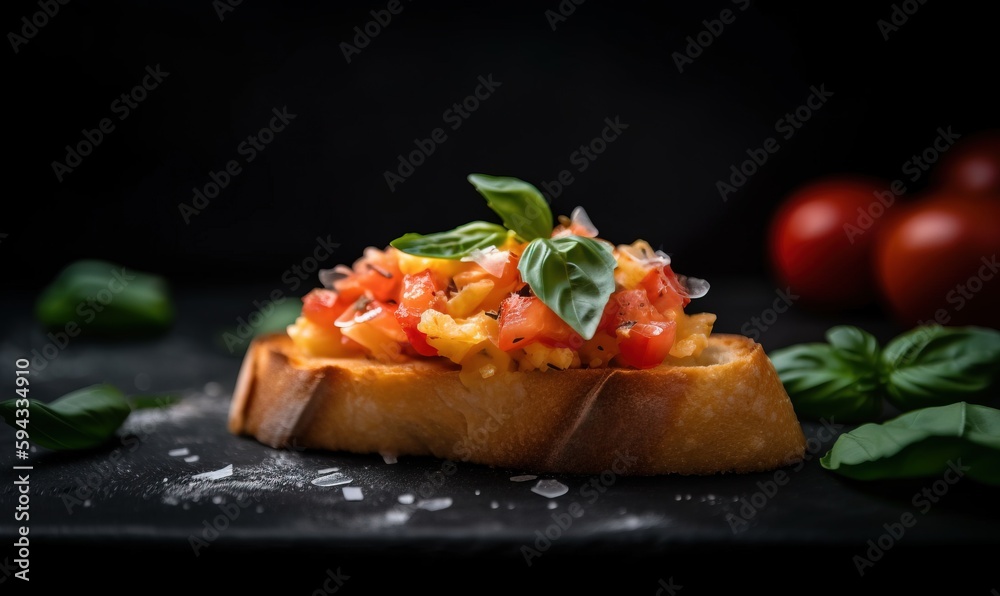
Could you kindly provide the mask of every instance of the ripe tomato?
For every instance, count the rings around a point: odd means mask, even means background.
[[[676,325],[674,321],[659,321],[647,323],[637,323],[620,327],[616,330],[620,352],[617,358],[625,365],[641,369],[652,368],[661,364],[669,353],[675,341]]]
[[[653,267],[640,283],[652,301],[654,307],[657,311],[662,312],[679,307],[686,307],[691,300],[686,291],[669,265]]]
[[[423,356],[434,356],[438,354],[438,350],[428,344],[426,334],[417,329],[422,313],[429,308],[445,313],[447,302],[442,292],[446,288],[446,284],[428,268],[420,273],[404,275],[400,301],[394,314],[397,321],[402,328],[415,351]]]
[[[535,296],[522,296],[518,294],[511,294],[502,303],[498,319],[499,327],[498,347],[503,351],[507,351],[525,346],[533,342],[538,341],[550,347],[570,347],[576,349],[582,345],[583,339],[554,312]]]
[[[338,317],[350,306],[350,302],[339,299],[338,293],[332,290],[321,288],[314,288],[302,298],[303,305],[302,315],[311,322],[322,328],[329,329],[333,328]]]
[[[354,263],[352,269],[344,268],[341,272],[347,276],[334,281],[333,285],[335,290],[343,296],[345,300],[353,301],[363,295],[367,295],[381,301],[393,300],[400,287],[402,274],[399,270],[398,263],[392,249],[384,251],[369,246],[364,252],[363,256]]]
[[[807,184],[788,195],[773,216],[768,235],[769,257],[773,272],[779,283],[791,287],[791,292],[814,306],[835,309],[859,307],[872,303],[877,295],[871,263],[871,257],[877,229],[881,226],[884,213],[892,209],[895,198],[888,183],[867,177],[833,176]]]
[[[1000,278],[1000,267],[997,260],[1000,249],[1000,202],[990,197],[968,195],[952,191],[939,191],[899,210],[879,233],[875,254],[875,263],[885,303],[901,324],[909,326],[924,322],[934,322],[945,325],[982,325],[1000,328]]]
[[[673,346],[676,333],[676,325],[662,314],[648,295],[646,289],[640,288],[616,292],[611,298],[602,318],[602,326],[609,326],[604,329],[617,338],[619,351],[618,360],[624,365],[642,369],[655,367],[661,364]]]
[[[344,311],[334,323],[344,336],[360,344],[378,359],[385,361],[398,359],[404,344],[409,339],[395,318],[396,304],[384,302],[363,296]]]
[[[970,193],[1000,195],[1000,129],[979,132],[958,140],[955,145],[944,154],[934,173],[935,180],[942,190],[953,190]]]

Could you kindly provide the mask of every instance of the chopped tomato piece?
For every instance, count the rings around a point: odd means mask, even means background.
[[[350,306],[352,301],[343,300],[336,291],[322,288],[315,288],[306,294],[302,299],[303,304],[302,313],[311,323],[323,328],[333,328],[338,317]]]
[[[676,324],[665,317],[650,300],[646,290],[641,287],[637,289],[621,291],[613,294],[610,301],[616,304],[617,308],[613,319],[616,323],[613,333],[617,337],[620,353],[617,358],[624,365],[639,368],[651,368],[661,364],[674,344],[676,333]]]
[[[349,330],[359,327],[366,327],[380,332],[390,339],[401,342],[405,340],[405,334],[396,320],[395,315],[398,306],[393,303],[387,303],[374,299],[363,297],[357,300],[353,305],[344,311],[334,324],[350,337]]]
[[[667,321],[666,317],[657,310],[651,301],[645,289],[639,288],[632,290],[623,290],[612,295],[611,301],[617,303],[617,311],[615,315],[616,327],[626,323],[637,322],[645,323],[657,321]]]
[[[383,251],[370,247],[365,251],[363,256],[354,263],[350,273],[345,277],[333,282],[334,289],[348,300],[352,301],[366,295],[381,301],[394,300],[400,287],[402,275],[393,249]]]
[[[620,352],[618,358],[624,365],[642,369],[652,368],[661,364],[668,354],[674,343],[676,332],[676,324],[672,321],[655,321],[646,323],[642,322],[623,325],[616,330]]]
[[[661,313],[679,307],[686,307],[690,302],[690,296],[668,264],[651,269],[642,280],[639,287],[645,289],[647,294],[656,310]]]
[[[621,322],[618,317],[621,307],[614,294],[605,306],[600,322],[598,326],[598,331],[604,331],[613,336],[617,327]]]
[[[499,316],[499,336],[498,347],[502,350],[507,351],[522,347],[537,341],[552,347],[566,347],[579,348],[583,343],[582,338],[554,312],[535,296],[524,296],[517,294],[511,294],[502,303]]]
[[[425,356],[433,356],[438,355],[438,350],[428,344],[426,334],[417,329],[422,313],[428,309],[444,311],[447,303],[443,291],[446,285],[440,277],[428,269],[419,273],[406,275],[403,279],[400,301],[395,312],[395,318],[405,333],[410,343],[416,352]]]

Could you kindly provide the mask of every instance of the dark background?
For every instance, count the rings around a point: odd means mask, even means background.
[[[619,243],[642,238],[672,254],[676,271],[707,278],[732,275],[768,276],[763,244],[768,219],[778,201],[798,184],[827,173],[854,172],[899,179],[903,162],[932,143],[940,126],[964,133],[996,125],[994,74],[985,59],[995,49],[995,22],[964,6],[927,2],[885,40],[876,23],[894,12],[890,2],[866,3],[865,7],[751,2],[748,7],[724,1],[683,7],[586,1],[552,31],[544,13],[558,3],[410,3],[348,64],[341,50],[386,2],[292,5],[244,1],[220,20],[211,2],[149,3],[72,1],[7,59],[8,190],[0,251],[7,273],[4,286],[32,294],[70,260],[86,257],[106,258],[186,284],[278,283],[283,272],[311,254],[319,235],[341,245],[325,266],[354,261],[366,245],[382,246],[404,232],[445,230],[473,219],[497,219],[464,178],[470,172],[513,175],[538,185],[555,179],[578,147],[600,134],[606,117],[619,117],[629,128],[551,204],[556,215],[583,204],[604,237]],[[725,203],[715,184],[775,132],[775,121],[804,103],[813,85],[823,85],[835,95],[790,139]],[[383,173],[439,126],[449,138],[392,193]],[[242,172],[187,225],[178,208],[232,159],[241,160]],[[236,152],[239,143],[271,120],[271,109],[284,107],[297,116],[251,164]],[[116,128],[59,183],[51,164],[108,116]],[[474,92],[481,74],[502,84],[456,131],[441,119],[445,110]],[[124,121],[111,111],[111,103],[141,81],[147,65],[170,73]],[[673,58],[726,7],[737,16],[680,74]],[[6,28],[19,32],[22,17],[39,11],[36,2],[7,3]],[[912,195],[927,181],[907,186]]]

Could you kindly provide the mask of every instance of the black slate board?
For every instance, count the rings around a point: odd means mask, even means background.
[[[260,292],[251,288],[178,293],[179,324],[165,337],[120,343],[79,338],[32,376],[32,397],[47,400],[91,382],[113,382],[128,392],[174,392],[183,398],[171,408],[133,412],[115,444],[83,453],[33,452],[30,459],[31,575],[35,588],[100,574],[105,590],[126,591],[125,577],[149,587],[196,589],[201,585],[258,590],[277,581],[282,593],[332,593],[339,568],[343,593],[424,586],[439,592],[457,585],[463,593],[480,591],[461,577],[472,574],[493,588],[522,591],[549,585],[564,590],[612,585],[618,592],[670,593],[665,586],[681,586],[689,594],[766,583],[769,593],[791,588],[789,574],[805,574],[826,587],[859,591],[916,578],[926,589],[935,584],[985,595],[998,584],[989,568],[969,563],[971,555],[998,551],[1000,519],[995,503],[999,492],[963,479],[931,503],[920,491],[934,488],[934,479],[893,483],[856,483],[824,471],[816,461],[832,443],[832,434],[819,423],[802,423],[811,444],[807,463],[776,472],[705,477],[655,477],[540,475],[533,481],[514,482],[511,477],[533,472],[404,457],[392,465],[379,456],[272,449],[225,431],[227,409],[241,354],[227,352],[219,338]],[[774,290],[756,283],[720,281],[698,307],[719,314],[718,331],[735,331],[774,300]],[[9,305],[0,365],[13,388],[13,361],[50,341],[26,316],[29,303],[12,299]],[[16,559],[15,484],[12,429],[0,429],[0,459],[11,480],[0,485],[0,534],[7,545],[0,556]],[[793,308],[759,337],[766,348],[819,339],[830,321]],[[312,485],[322,470],[336,467],[364,492],[362,501],[346,501],[343,488]],[[875,313],[859,312],[837,321],[862,324],[884,340],[897,331]],[[530,490],[540,479],[556,479],[569,489],[565,495],[549,499]],[[882,538],[882,555],[860,576],[854,556],[863,557]],[[192,480],[194,475],[232,465],[232,476],[215,480]],[[896,539],[890,535],[906,512],[917,521]],[[24,584],[0,571],[1,585]],[[435,510],[424,507],[446,497],[449,506]],[[415,503],[400,503],[403,494],[413,495]],[[188,455],[169,455],[185,447]]]

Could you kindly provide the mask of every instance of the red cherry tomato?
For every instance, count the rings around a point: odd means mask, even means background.
[[[961,138],[944,154],[934,173],[935,180],[942,190],[952,190],[977,194],[985,194],[1000,195],[1000,130],[991,130],[972,134],[965,138]]]
[[[939,191],[911,205],[902,206],[879,232],[875,255],[875,264],[884,301],[899,323],[908,326],[924,323],[936,323],[944,325],[980,325],[1000,328],[1000,202],[990,197],[967,195],[953,191]]]
[[[832,309],[843,309],[863,306],[874,302],[877,295],[871,263],[871,257],[877,229],[882,225],[885,213],[895,208],[897,197],[893,194],[888,183],[875,179],[856,176],[836,176],[806,184],[788,195],[773,216],[769,232],[769,256],[773,272],[779,283],[790,287],[790,291],[812,305]]]

